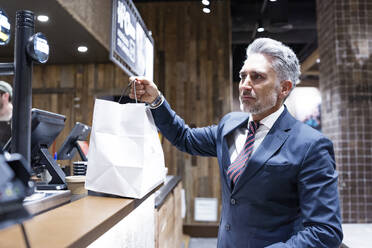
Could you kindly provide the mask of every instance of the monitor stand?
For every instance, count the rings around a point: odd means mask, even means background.
[[[88,161],[86,157],[79,144],[78,145],[78,141],[75,141],[74,147],[75,146],[83,162],[84,161]]]
[[[66,184],[54,184],[38,182],[37,184],[36,182],[36,189],[40,191],[41,190],[67,190],[67,188]]]
[[[67,186],[65,180],[65,175],[64,173],[57,163],[50,154],[47,148],[45,147],[40,147],[39,150],[40,160],[40,164],[45,165],[48,171],[52,178],[50,182],[48,183],[37,183],[36,185],[36,189],[39,190],[62,190],[67,189]]]

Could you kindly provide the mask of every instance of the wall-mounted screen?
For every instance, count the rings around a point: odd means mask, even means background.
[[[131,0],[113,0],[112,21],[110,56],[110,59],[124,70],[130,76],[135,75],[144,76],[152,80],[153,80],[154,48],[154,42],[151,34],[146,27],[138,11]]]

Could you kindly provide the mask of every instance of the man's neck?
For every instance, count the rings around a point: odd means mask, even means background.
[[[267,110],[262,113],[261,113],[254,115],[252,113],[252,117],[254,121],[258,122],[275,112],[282,106],[282,103],[278,104],[271,108]]]

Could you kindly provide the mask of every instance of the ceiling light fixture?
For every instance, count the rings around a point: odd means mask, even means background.
[[[270,0],[270,2],[276,2],[278,0]]]
[[[86,46],[79,46],[77,49],[79,52],[84,53],[88,51],[88,47]]]
[[[204,9],[203,7],[203,12],[208,14],[209,13],[212,11],[208,8],[206,6]]]
[[[48,22],[49,18],[48,16],[44,15],[38,15],[37,18],[38,21],[41,22]]]
[[[209,0],[202,0],[202,4],[207,6],[208,5],[210,4]]]
[[[316,63],[320,63],[320,59],[318,57],[316,60]]]
[[[263,28],[262,21],[260,20],[258,20],[257,31],[257,32],[261,32],[260,33],[265,31],[264,26]]]

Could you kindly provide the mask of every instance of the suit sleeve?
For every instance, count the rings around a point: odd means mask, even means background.
[[[341,223],[337,184],[337,179],[338,175],[335,169],[333,146],[331,142],[326,138],[322,138],[312,144],[308,150],[298,176],[298,189],[301,213],[303,221],[303,230],[297,233],[284,243],[277,243],[270,246],[270,248],[285,247],[300,247],[335,248],[340,246],[343,237]]]
[[[208,156],[217,156],[216,147],[216,139],[217,127],[216,125],[200,128],[191,128],[185,124],[184,120],[177,115],[170,107],[167,101],[165,99],[161,106],[155,109],[151,109],[154,119],[155,123],[158,128],[163,135],[175,146],[180,150],[189,153],[193,155]]]

